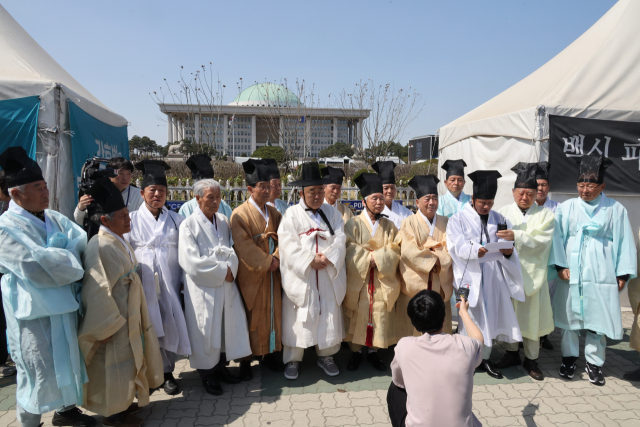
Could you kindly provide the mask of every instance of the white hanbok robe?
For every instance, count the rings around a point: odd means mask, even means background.
[[[407,208],[403,206],[401,202],[394,201],[392,204],[392,209],[390,209],[385,205],[384,209],[382,214],[387,215],[389,220],[392,221],[398,230],[400,229],[402,221],[407,217],[413,214],[413,212]]]
[[[547,197],[543,206],[544,207],[548,208],[553,213],[555,213],[555,211],[559,203],[553,200],[552,200],[548,197]]]
[[[340,344],[344,336],[344,328],[341,307],[342,302],[346,294],[346,269],[345,265],[346,239],[342,217],[338,210],[325,203],[320,208],[328,219],[334,232],[333,237],[324,222],[317,224],[305,210],[304,201],[289,208],[281,221],[278,231],[279,250],[281,257],[280,269],[282,276],[282,287],[284,291],[282,306],[282,341],[285,346],[292,347],[305,348],[315,345],[321,350]],[[331,263],[328,267],[322,270],[315,270],[310,265],[317,253],[323,253]]]
[[[195,369],[212,369],[219,361],[221,352],[225,352],[228,360],[237,359],[251,355],[247,319],[242,299],[235,281],[229,282],[225,280],[228,267],[235,278],[238,270],[238,258],[231,244],[231,231],[228,218],[222,214],[216,213],[217,228],[209,221],[198,207],[180,226],[179,262],[185,273],[185,314],[191,347],[190,366]]]
[[[522,302],[526,301],[519,258],[516,248],[508,259],[502,253],[488,254],[481,258],[478,257],[478,249],[488,241],[483,233],[480,217],[471,204],[467,203],[462,210],[455,214],[449,219],[447,227],[447,247],[453,261],[454,279],[454,288],[458,289],[462,284],[470,284],[469,302],[470,306],[469,311],[470,316],[482,332],[485,346],[492,346],[493,339],[505,342],[521,342],[522,337],[511,298]],[[490,242],[497,242],[497,225],[505,217],[494,211],[490,211],[487,226],[487,230]],[[460,333],[466,334],[464,325],[460,325]],[[511,224],[507,219],[507,228],[512,229]]]
[[[123,235],[135,251],[135,255],[140,265],[140,273],[150,318],[156,331],[161,348],[172,353],[186,355],[191,353],[186,324],[179,297],[183,273],[178,261],[178,250],[179,228],[185,217],[164,208],[157,221],[146,205],[142,208],[130,213],[131,223],[131,232]]]

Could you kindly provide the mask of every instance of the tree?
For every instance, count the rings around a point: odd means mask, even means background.
[[[353,157],[354,153],[353,149],[343,142],[338,142],[324,149],[319,152],[319,157]]]
[[[161,146],[160,148],[155,141],[146,136],[141,137],[135,134],[129,141],[129,145],[130,157],[133,157],[135,159],[142,157],[147,157],[159,154]]]
[[[254,158],[271,159],[275,159],[277,163],[281,163],[285,161],[286,155],[285,151],[282,147],[276,146],[263,146],[255,150],[250,156]]]

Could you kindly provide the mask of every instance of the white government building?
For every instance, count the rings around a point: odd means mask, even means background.
[[[225,153],[234,157],[251,155],[257,148],[269,145],[278,145],[299,150],[299,156],[317,157],[320,151],[337,142],[343,142],[351,145],[362,144],[362,122],[369,117],[370,110],[363,110],[332,108],[316,108],[306,107],[293,92],[283,86],[273,83],[259,83],[246,88],[229,105],[174,104],[158,103],[161,112],[167,115],[168,145],[186,139],[199,143],[211,144],[220,154]]]

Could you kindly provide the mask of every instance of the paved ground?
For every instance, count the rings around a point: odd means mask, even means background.
[[[226,394],[219,398],[204,393],[198,376],[188,365],[187,359],[179,361],[176,371],[183,393],[173,397],[158,391],[151,396],[152,403],[137,414],[146,420],[145,427],[166,427],[199,425],[214,426],[335,426],[358,425],[371,427],[390,426],[386,406],[386,391],[390,382],[390,375],[381,375],[365,363],[356,374],[345,370],[349,352],[343,350],[338,354],[337,363],[344,370],[340,376],[333,378],[326,377],[315,364],[315,354],[308,352],[301,366],[300,380],[287,382],[280,373],[262,372],[258,364],[254,365],[254,381],[233,386],[224,386]],[[640,383],[630,383],[621,379],[624,372],[634,369],[640,365],[639,353],[629,350],[628,333],[633,318],[631,313],[623,313],[623,322],[627,332],[624,341],[609,341],[605,371],[608,383],[603,387],[592,386],[584,373],[584,360],[578,363],[577,374],[573,381],[560,380],[556,372],[560,362],[559,333],[552,333],[551,339],[556,348],[550,352],[542,350],[539,362],[547,378],[542,382],[534,382],[519,368],[504,370],[505,380],[495,380],[482,373],[476,374],[474,380],[474,412],[486,426],[640,426]],[[15,384],[13,379],[0,379],[0,427],[18,425],[15,421]],[[52,412],[42,417],[46,427],[50,425]],[[497,346],[491,358],[498,359],[503,351]],[[392,351],[386,351],[383,356],[389,362],[392,357]]]

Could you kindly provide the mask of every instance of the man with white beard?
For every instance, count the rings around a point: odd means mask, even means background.
[[[247,320],[241,296],[235,281],[238,269],[238,258],[231,245],[231,232],[229,221],[226,216],[218,212],[221,201],[221,192],[219,184],[212,179],[205,179],[197,182],[194,187],[195,199],[199,205],[192,214],[180,226],[179,262],[185,273],[185,313],[192,353],[189,359],[191,367],[196,369],[200,375],[206,392],[213,395],[221,395],[223,391],[217,378],[220,371],[224,371],[227,358],[231,360],[250,356],[252,352],[250,347]]]
[[[144,160],[135,165],[136,169],[141,170],[143,174],[142,185],[143,207],[129,214],[131,219],[131,231],[124,236],[134,250],[140,265],[140,274],[150,317],[158,336],[164,369],[164,391],[171,396],[179,393],[179,387],[173,375],[177,354],[189,355],[191,352],[186,325],[179,297],[183,273],[178,261],[178,249],[179,227],[184,218],[180,215],[165,208],[167,189],[167,181],[165,173],[170,167],[166,162],[157,160]]]
[[[449,219],[446,231],[447,237],[447,246],[454,264],[454,287],[458,290],[461,286],[469,287],[469,314],[482,332],[484,339],[483,361],[479,367],[492,377],[500,379],[502,375],[489,361],[493,340],[499,340],[506,343],[521,342],[522,337],[511,298],[524,303],[525,297],[519,257],[513,246],[513,238],[505,239],[505,231],[511,228],[511,224],[500,214],[492,210],[498,186],[497,180],[501,175],[496,171],[486,171],[482,170],[468,174],[473,183],[473,198],[463,208]],[[497,242],[507,243],[503,249],[495,248]],[[464,324],[459,333],[466,334]]]
[[[298,378],[298,368],[306,348],[315,346],[318,357],[318,365],[330,376],[339,375],[339,370],[332,357],[339,350],[344,334],[341,305],[346,293],[346,270],[345,265],[346,239],[343,222],[339,211],[324,203],[324,185],[329,181],[321,178],[318,163],[303,163],[301,179],[289,185],[302,188],[300,202],[287,210],[277,231],[281,258],[282,286],[285,293],[282,304],[282,339],[284,347],[283,360],[286,365],[285,378],[293,380]]]

